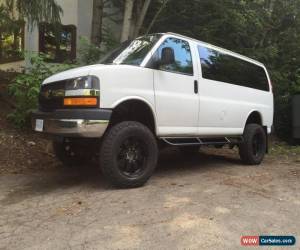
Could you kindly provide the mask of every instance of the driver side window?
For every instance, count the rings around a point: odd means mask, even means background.
[[[158,62],[162,62],[164,61],[163,55],[164,51],[169,53],[174,54],[175,59],[176,60],[169,64],[161,63],[159,63],[158,70],[159,69],[160,70],[184,74],[193,75],[193,65],[191,51],[190,46],[188,42],[177,38],[167,38],[158,49],[155,54],[154,56],[155,56]]]

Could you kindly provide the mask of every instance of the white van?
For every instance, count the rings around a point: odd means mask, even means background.
[[[267,138],[271,131],[273,120],[273,96],[271,83],[267,70],[263,64],[233,52],[177,34],[167,33],[142,36],[131,42],[126,42],[103,58],[99,64],[74,69],[54,75],[43,82],[39,99],[39,110],[32,114],[33,130],[54,135],[53,146],[58,158],[66,165],[73,164],[90,157],[92,153],[100,154],[100,165],[104,174],[113,185],[120,187],[135,187],[144,185],[155,169],[158,153],[158,145],[171,145],[180,147],[183,153],[198,152],[200,145],[214,145],[219,148],[225,145],[238,146],[242,161],[247,164],[261,164],[267,149]]]

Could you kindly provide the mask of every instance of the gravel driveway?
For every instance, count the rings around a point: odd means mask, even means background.
[[[91,166],[78,169],[62,169],[57,162],[53,168],[21,174],[4,174],[0,176],[0,249],[142,249],[241,249],[240,241],[241,235],[293,235],[299,238],[300,234],[300,161],[291,161],[283,157],[274,157],[268,156],[263,165],[259,167],[243,166],[234,154],[205,152],[193,157],[183,157],[179,152],[171,150],[161,155],[157,171],[145,187],[131,190],[117,190],[110,187],[95,167]],[[299,245],[288,249],[300,249]],[[43,167],[42,160],[39,165]]]

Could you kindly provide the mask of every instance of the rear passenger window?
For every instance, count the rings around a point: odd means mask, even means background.
[[[261,67],[243,60],[212,49],[207,48],[202,46],[198,46],[201,61],[202,73],[203,78],[211,80],[219,81],[237,85],[256,89],[265,91],[269,91],[269,85],[265,70]]]
[[[193,65],[191,51],[190,47],[188,42],[180,39],[174,38],[167,38],[162,44],[159,48],[156,55],[157,56],[161,59],[162,51],[164,48],[168,48],[168,47],[173,49],[175,57],[175,62],[172,64],[160,66],[160,70],[168,71],[176,73],[180,73],[184,74],[193,75]]]

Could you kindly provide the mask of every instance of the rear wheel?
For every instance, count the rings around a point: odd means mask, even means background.
[[[143,186],[151,176],[156,166],[158,153],[157,144],[156,140],[152,132],[147,127],[140,123],[136,122],[122,122],[111,128],[103,139],[100,154],[100,163],[104,176],[115,186],[121,188],[133,188]]]
[[[242,160],[245,164],[252,165],[259,165],[263,161],[266,151],[267,143],[267,139],[266,134],[262,126],[261,126],[257,124],[248,124],[250,125],[246,125],[246,126],[243,137],[244,140],[242,144],[240,144],[239,149],[240,156]]]

